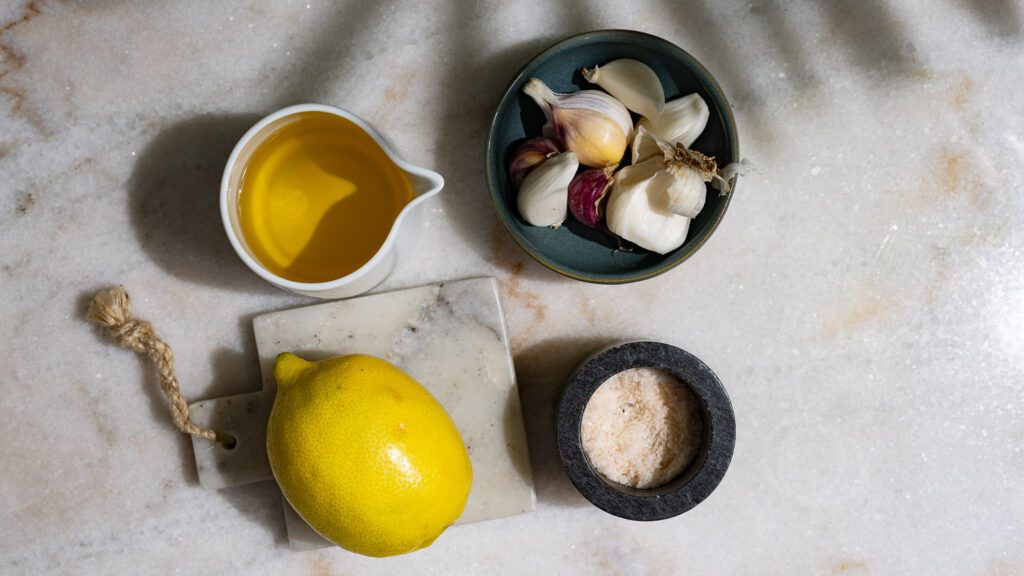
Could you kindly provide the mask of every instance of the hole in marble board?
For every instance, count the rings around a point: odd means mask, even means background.
[[[226,436],[221,443],[220,441],[218,444],[223,450],[229,451],[233,451],[237,447],[238,443],[237,437],[234,435],[226,432]]]

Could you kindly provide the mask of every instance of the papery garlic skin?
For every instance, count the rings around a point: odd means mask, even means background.
[[[632,164],[621,169],[614,175],[617,182],[629,185],[651,179],[654,176],[665,167],[663,156],[650,158],[637,164]]]
[[[682,143],[685,147],[689,148],[705,129],[710,115],[709,109],[705,101],[698,94],[694,93],[668,102],[656,117],[644,117],[638,124],[663,140],[674,143]]]
[[[696,217],[704,207],[706,201],[707,189],[705,182],[701,176],[694,170],[669,166],[659,172],[651,186],[655,196],[652,200],[654,204],[669,212],[690,218]]]
[[[575,152],[581,165],[592,167],[616,166],[621,160],[628,144],[632,139],[633,123],[628,111],[618,100],[606,93],[594,90],[586,90],[565,94],[555,93],[541,81],[535,78],[523,85],[523,92],[530,96],[542,109],[547,120],[543,133],[561,142],[564,149]]]
[[[600,66],[583,69],[581,73],[586,80],[601,87],[618,100],[628,109],[647,118],[653,118],[659,115],[665,105],[665,96],[663,86],[656,73],[647,65],[633,59],[619,59]]]
[[[517,194],[517,207],[520,214],[529,225],[558,227],[566,219],[568,207],[568,187],[580,165],[575,152],[564,152],[546,160],[526,176]]]
[[[730,193],[732,189],[730,182],[735,177],[748,175],[752,172],[758,172],[753,163],[749,159],[743,158],[738,162],[731,163],[721,168],[716,176],[712,181],[712,186],[719,190],[721,196]]]
[[[634,138],[631,145],[631,164],[636,165],[649,159],[656,156],[661,156],[663,152],[660,145],[662,141],[649,130],[642,123],[637,126]]]
[[[671,177],[664,191],[667,197],[667,208],[670,212],[688,217],[695,217],[704,207],[707,191],[706,182],[710,182],[717,177],[717,167],[714,158],[708,157],[696,151],[688,149],[678,143],[674,148],[665,151],[665,168],[662,173]]]
[[[606,210],[606,219],[609,230],[620,237],[648,250],[661,254],[666,254],[680,247],[685,242],[690,222],[689,218],[674,214],[658,207],[652,201],[652,182],[658,179],[661,172],[642,165],[625,167],[616,175]]]
[[[522,142],[516,149],[509,164],[508,171],[510,181],[514,188],[519,188],[528,173],[535,167],[554,155],[558,154],[559,150],[551,139],[543,137],[535,137]]]
[[[663,140],[649,131],[643,126],[639,126],[632,147],[634,158],[640,158],[639,163],[634,165],[649,171],[657,169],[659,176],[650,183],[652,203],[660,209],[691,218],[696,217],[705,205],[707,190],[705,183],[716,179],[717,167],[714,159],[687,148],[680,143],[674,145]]]

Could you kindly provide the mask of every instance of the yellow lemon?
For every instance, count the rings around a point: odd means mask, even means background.
[[[353,552],[378,557],[407,553],[426,547],[461,515],[472,485],[472,471],[468,454],[455,426],[445,410],[423,386],[391,364],[374,356],[356,355],[337,357],[313,363],[286,352],[277,358],[274,374],[279,387],[267,429],[267,449],[271,468],[287,500],[307,523],[329,540]]]

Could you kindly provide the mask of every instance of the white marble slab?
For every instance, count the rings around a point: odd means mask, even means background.
[[[272,374],[275,358],[287,350],[312,361],[352,353],[372,354],[394,363],[430,390],[454,420],[467,447],[475,474],[467,506],[457,525],[505,517],[534,510],[535,498],[520,405],[496,280],[490,277],[421,287],[310,306],[257,316],[252,322],[263,375],[263,391],[191,404],[194,421],[233,434],[238,443],[231,451],[201,439],[192,439],[200,483],[206,489],[217,489],[273,479],[265,453],[265,426],[277,387]],[[288,537],[296,548],[306,549],[330,545],[309,528],[284,502]]]
[[[1024,124],[1024,38],[1019,0],[701,0],[438,2],[280,0],[143,2],[0,1],[0,518],[0,574],[308,574],[321,575],[494,574],[880,574],[1004,575],[1024,573]],[[360,558],[335,548],[296,554],[288,545],[276,487],[264,482],[211,492],[199,486],[189,440],[175,433],[148,367],[81,321],[85,296],[108,282],[124,282],[139,316],[151,320],[174,347],[183,392],[191,401],[251,392],[260,378],[252,317],[313,302],[269,287],[239,262],[223,236],[216,199],[223,164],[234,142],[261,114],[305,100],[343,106],[370,121],[408,160],[443,173],[447,188],[424,208],[427,224],[380,292],[485,274],[498,277],[522,399],[537,500],[534,513],[453,528],[427,550],[388,560]],[[762,171],[742,181],[719,229],[694,257],[664,276],[629,286],[599,287],[562,279],[534,263],[509,239],[493,216],[483,178],[484,145],[492,110],[509,78],[531,56],[558,38],[598,27],[639,29],[674,41],[704,63],[733,102],[742,152]],[[737,447],[729,473],[712,497],[682,517],[652,524],[623,522],[591,507],[577,495],[560,469],[553,442],[551,405],[577,360],[609,341],[637,338],[663,340],[694,352],[716,371],[731,395],[737,418]]]

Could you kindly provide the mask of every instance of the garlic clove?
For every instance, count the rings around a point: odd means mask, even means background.
[[[558,154],[559,150],[552,140],[544,137],[535,137],[522,142],[516,149],[509,164],[508,171],[509,178],[514,188],[518,188],[522,183],[528,173],[546,159]]]
[[[555,93],[541,81],[535,78],[526,83],[522,90],[536,102],[544,112],[547,122],[544,128],[544,134],[562,143],[564,149],[575,152],[581,165],[593,167],[615,166],[620,162],[632,137],[633,123],[628,111],[618,100],[608,94],[595,90],[586,90],[565,94]]]
[[[668,102],[656,117],[646,117],[640,120],[639,125],[665,141],[682,143],[687,149],[693,144],[706,127],[710,114],[707,104],[698,94],[694,93]]]
[[[647,118],[653,118],[659,115],[665,105],[664,89],[656,73],[647,65],[633,59],[618,59],[601,66],[582,70],[583,77],[588,81],[601,87],[625,105],[625,107]]]
[[[555,112],[555,116],[558,120],[556,126],[564,127],[558,132],[565,145],[566,149],[576,152],[582,164],[589,167],[617,166],[621,161],[628,143],[627,135],[617,128],[611,127],[605,119],[593,113],[580,109],[563,109]]]
[[[576,175],[568,186],[568,198],[569,210],[578,221],[592,228],[599,228],[604,222],[604,206],[608,192],[612,186],[614,169],[609,167],[604,169],[598,168],[583,171]]]
[[[568,207],[568,187],[580,165],[575,152],[564,152],[546,160],[526,176],[517,194],[517,207],[520,214],[530,225],[558,227],[566,218]]]
[[[652,201],[652,183],[659,178],[659,172],[645,178],[639,178],[628,174],[623,179],[616,175],[606,210],[606,217],[609,230],[620,237],[648,250],[661,254],[666,254],[682,246],[687,236],[690,219],[658,208]],[[623,169],[619,173],[628,171],[632,166]]]

